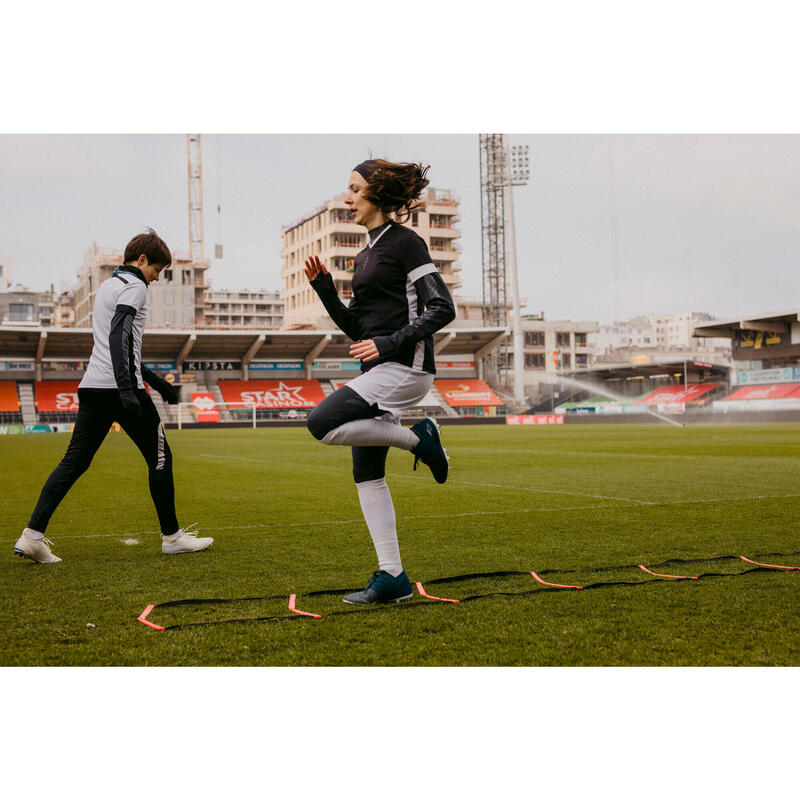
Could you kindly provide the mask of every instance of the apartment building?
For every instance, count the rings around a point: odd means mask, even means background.
[[[525,371],[553,373],[587,368],[591,363],[594,352],[593,338],[598,328],[598,322],[546,321],[542,315],[535,317],[528,317],[522,319]]]
[[[174,327],[188,329],[205,325],[205,292],[208,287],[207,271],[209,267],[209,261],[192,261],[190,254],[183,252],[174,252],[171,267],[162,271],[158,281],[151,282],[148,294],[149,314],[147,328]],[[92,327],[92,311],[97,290],[102,282],[112,274],[123,262],[123,252],[107,248],[98,248],[94,243],[85,256],[84,263],[78,271],[78,284],[74,291],[75,299],[75,327]]]
[[[611,356],[615,354],[637,350],[661,353],[679,351],[702,351],[709,352],[730,350],[730,342],[724,339],[716,340],[705,339],[693,336],[695,326],[712,319],[710,314],[703,312],[686,312],[678,314],[666,315],[651,314],[638,316],[626,321],[599,326],[595,338],[595,345],[598,356]]]
[[[345,194],[340,194],[280,231],[283,242],[281,277],[284,285],[280,295],[284,305],[283,329],[334,327],[305,276],[303,266],[305,258],[318,254],[332,276],[343,302],[348,303],[355,255],[367,245],[368,235],[363,227],[355,224],[349,209],[344,202]],[[423,204],[404,224],[413,229],[426,241],[433,261],[452,294],[461,284],[458,241],[461,232],[455,227],[459,219],[459,201],[450,191],[428,188],[419,199]]]
[[[279,290],[269,290],[251,291],[246,289],[239,291],[217,290],[207,290],[205,297],[205,327],[220,328],[234,328],[281,329],[283,322],[283,305]]]
[[[19,284],[15,284],[0,291],[0,324],[7,325],[26,325],[46,327],[52,326],[54,322],[56,301],[53,287],[48,291],[41,292],[33,291]]]

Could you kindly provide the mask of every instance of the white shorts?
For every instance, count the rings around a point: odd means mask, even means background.
[[[434,375],[394,362],[385,362],[369,370],[346,384],[369,404],[375,403],[381,409],[395,415],[408,408],[420,405],[424,397],[433,385]]]

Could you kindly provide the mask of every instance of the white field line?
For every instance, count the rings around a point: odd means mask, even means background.
[[[588,508],[597,509],[613,509],[618,507],[609,505],[595,505],[585,504],[580,506],[568,507],[561,506],[530,509],[526,508],[494,511],[477,511],[441,514],[403,516],[402,520],[444,519],[459,517],[512,515],[517,514],[583,511]],[[348,519],[267,523],[221,526],[202,526],[202,531],[230,531],[263,530],[292,527],[305,527],[355,525],[360,525],[364,523],[363,517]],[[787,495],[765,495],[737,498],[733,501],[729,498],[718,498],[654,502],[649,505],[658,506],[703,503],[723,503],[730,502],[737,503],[768,499],[784,499],[800,497],[797,493]],[[70,534],[58,535],[57,539],[88,538],[117,538],[160,534],[155,529],[123,532],[95,534]]]
[[[563,495],[632,503],[642,505],[653,505],[653,502],[639,499],[562,490],[556,490],[475,482],[453,479],[448,483],[460,485],[496,488],[545,494]],[[201,453],[200,457],[250,462],[268,466],[268,462],[262,459]],[[389,476],[396,478],[420,480],[419,476],[398,473],[386,472]],[[316,471],[322,469],[341,473],[342,469],[333,467],[321,467],[316,465],[312,468]],[[281,465],[300,467],[306,466],[300,464],[282,461]]]
[[[364,524],[363,517],[348,519],[267,523],[221,526],[202,526],[202,531],[261,530],[276,528],[324,526]],[[552,511],[580,511],[589,508],[598,508],[598,506],[583,505],[574,507],[529,508],[492,511],[477,511],[442,514],[418,515],[403,515],[402,520],[444,519],[458,517],[511,515],[533,513],[542,513]],[[71,534],[59,535],[58,539],[73,538],[92,538],[127,537],[160,533],[155,530],[143,530],[112,533],[92,534]],[[611,506],[599,506],[607,509]]]

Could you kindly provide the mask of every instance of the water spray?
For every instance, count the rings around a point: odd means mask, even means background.
[[[584,390],[597,394],[609,397],[623,404],[627,404],[630,399],[609,391],[605,387],[595,385],[569,377],[562,376],[558,376],[558,381],[573,384]],[[677,427],[683,428],[684,424],[670,418],[651,409],[646,406],[646,413]]]

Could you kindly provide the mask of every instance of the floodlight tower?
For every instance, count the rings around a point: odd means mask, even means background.
[[[190,249],[192,261],[196,262],[204,260],[203,240],[203,193],[202,170],[202,147],[200,134],[187,134],[188,169],[188,190]]]
[[[483,321],[486,326],[504,326],[507,320],[505,254],[505,220],[504,207],[506,176],[506,154],[503,134],[479,134],[481,194],[482,252],[483,280]]]
[[[524,402],[524,347],[521,317],[516,249],[515,226],[512,186],[526,186],[530,177],[529,160],[529,145],[510,147],[510,158],[505,159],[508,166],[506,186],[506,218],[509,234],[507,238],[512,298],[514,363],[514,400],[516,405],[521,406]]]
[[[503,134],[479,134],[481,197],[483,290],[483,322],[485,326],[501,327],[506,325],[507,319],[505,256],[505,216],[504,212],[506,157]],[[486,370],[494,380],[498,380],[501,366],[506,365],[506,348],[505,340],[489,357]]]

